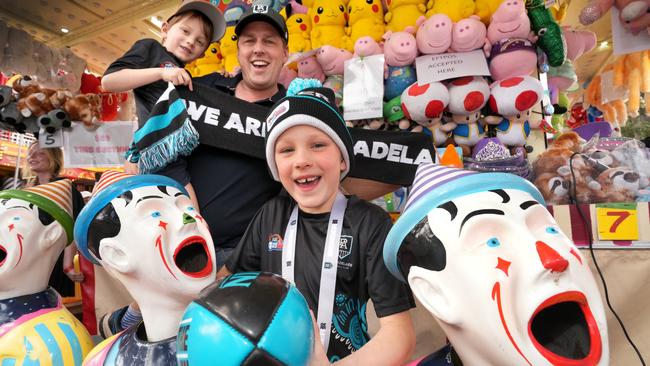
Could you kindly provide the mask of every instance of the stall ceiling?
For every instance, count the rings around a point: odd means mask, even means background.
[[[0,0],[0,18],[11,26],[23,29],[33,35],[35,39],[55,47],[70,47],[73,52],[87,61],[89,70],[101,74],[112,61],[124,53],[136,40],[149,37],[160,39],[160,29],[152,23],[151,17],[156,17],[161,20],[167,19],[181,2],[180,0],[114,0],[110,1],[92,0]],[[588,28],[597,34],[599,42],[608,41],[610,46],[605,48],[597,48],[578,60],[576,67],[580,84],[589,81],[611,57],[611,32],[609,17],[605,17]],[[563,25],[570,25],[584,30],[577,20],[580,9],[590,0],[571,0]],[[70,33],[64,34],[60,28],[67,28]]]

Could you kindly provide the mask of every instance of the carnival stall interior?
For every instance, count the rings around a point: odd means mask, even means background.
[[[650,358],[650,189],[650,0],[112,0],[2,0],[0,8],[0,366],[41,365],[398,365],[426,366],[441,365],[645,365]],[[340,155],[334,180],[324,172],[284,179],[280,156],[299,155],[300,147],[280,140],[297,126],[318,130]],[[402,355],[391,355],[383,329],[401,312],[408,318]],[[276,61],[267,55],[274,46],[272,35],[257,43],[246,31],[263,22],[280,41]],[[301,200],[314,200],[326,183],[335,187],[325,211],[308,211]],[[243,85],[269,79],[273,93],[250,99]],[[269,236],[255,224],[275,220],[285,220]],[[369,218],[376,211],[387,218],[379,230]],[[309,150],[327,150],[327,143],[313,142]],[[271,204],[291,203],[286,214]],[[301,243],[322,236],[322,244]]]

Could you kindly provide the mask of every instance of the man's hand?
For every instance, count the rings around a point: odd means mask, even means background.
[[[125,173],[133,175],[138,175],[139,173],[139,168],[137,163],[133,163],[127,160],[124,165],[124,169]]]
[[[189,90],[193,91],[192,83],[192,79],[188,71],[182,68],[163,68],[162,71],[161,78],[163,81],[170,82],[175,85],[184,85],[188,86]]]

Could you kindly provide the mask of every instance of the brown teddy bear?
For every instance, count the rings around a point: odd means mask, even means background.
[[[99,95],[95,94],[79,94],[67,100],[64,105],[63,108],[69,116],[70,120],[83,122],[87,126],[92,126],[99,121],[101,114],[101,99]]]
[[[640,175],[632,169],[624,166],[613,168],[611,168],[604,171],[599,175],[597,179],[601,186],[606,202],[634,202],[638,191],[641,187],[640,179]]]

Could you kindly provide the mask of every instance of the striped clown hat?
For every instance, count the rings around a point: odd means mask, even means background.
[[[426,162],[418,167],[404,210],[390,231],[385,241],[383,254],[385,263],[390,272],[397,278],[406,283],[406,279],[400,268],[399,258],[399,252],[405,238],[409,233],[430,211],[443,204],[456,198],[470,194],[498,189],[517,189],[528,193],[540,203],[546,204],[541,194],[533,184],[519,176],[507,173],[480,173]]]
[[[488,83],[483,77],[477,76],[469,76],[455,79],[450,82],[447,86],[449,93],[449,104],[448,108],[449,112],[455,115],[469,115],[478,111],[484,107],[487,102],[490,95],[490,89]]]
[[[115,198],[128,191],[142,187],[155,186],[167,186],[176,188],[188,196],[186,189],[178,182],[170,178],[159,175],[132,175],[114,171],[106,171],[102,175],[93,190],[91,198],[79,215],[74,226],[74,238],[77,244],[79,251],[89,260],[95,264],[100,265],[99,260],[99,243],[94,243],[89,246],[88,239],[88,231],[91,223],[100,211],[110,203]]]
[[[494,82],[490,87],[492,92],[489,98],[490,109],[494,112],[504,116],[514,116],[533,108],[537,104],[541,101],[543,94],[543,87],[540,81],[530,76],[518,76]]]
[[[71,243],[73,239],[73,226],[74,222],[72,218],[72,183],[69,179],[64,179],[20,190],[5,190],[0,192],[0,199],[6,199],[13,198],[18,199],[32,203],[49,214],[64,228],[67,238],[67,244]]]

